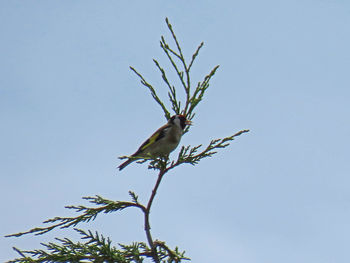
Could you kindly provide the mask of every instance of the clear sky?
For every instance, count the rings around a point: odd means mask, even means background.
[[[133,65],[158,89],[160,95],[166,98],[166,90],[151,59],[157,57],[164,67],[169,66],[159,46],[160,35],[170,38],[164,20],[169,18],[188,58],[202,40],[205,44],[194,66],[192,79],[195,84],[216,65],[220,65],[203,102],[199,107],[192,129],[183,137],[181,145],[208,143],[211,139],[228,136],[242,129],[251,129],[250,133],[237,138],[231,146],[195,167],[185,165],[169,173],[162,183],[152,210],[151,221],[154,238],[167,241],[170,247],[179,246],[195,262],[294,263],[350,263],[350,161],[349,156],[350,120],[350,2],[345,0],[245,1],[232,0],[228,1],[39,1],[0,1],[0,8],[0,153],[1,195],[0,262],[18,256],[11,248],[36,249],[42,241],[52,241],[54,237],[77,237],[70,230],[56,231],[40,237],[4,238],[4,235],[40,226],[43,220],[57,216],[73,216],[64,206],[74,204],[86,204],[80,197],[97,194],[113,200],[128,200],[128,190],[134,191],[146,202],[157,177],[143,165],[131,165],[121,173],[117,172],[118,156],[132,153],[151,133],[165,122],[162,111],[128,67]],[[143,230],[142,214],[131,209],[120,214],[102,216],[92,225],[81,224],[79,228],[96,230],[112,239],[115,244],[146,240]]]

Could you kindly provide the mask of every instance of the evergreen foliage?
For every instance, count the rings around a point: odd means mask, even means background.
[[[132,201],[115,201],[104,198],[98,195],[91,197],[82,197],[92,206],[66,206],[66,208],[75,211],[78,215],[74,217],[57,217],[44,221],[48,226],[34,228],[27,231],[9,235],[6,237],[17,237],[27,234],[41,235],[58,228],[72,228],[81,235],[81,242],[75,242],[67,238],[56,238],[56,242],[42,243],[43,249],[27,251],[13,248],[21,257],[8,262],[143,262],[148,258],[156,262],[181,262],[189,259],[176,246],[173,250],[167,246],[165,242],[152,239],[149,215],[156,193],[164,175],[170,170],[182,164],[187,163],[194,165],[198,164],[202,159],[213,156],[219,148],[225,148],[238,136],[250,130],[241,130],[233,135],[220,139],[211,140],[206,147],[199,146],[182,146],[175,161],[168,158],[146,159],[137,162],[149,162],[148,168],[158,171],[158,177],[147,204],[140,204],[137,196],[134,192],[128,191]],[[169,60],[172,67],[180,80],[185,97],[184,104],[178,99],[177,94],[180,89],[171,84],[164,69],[157,60],[153,60],[162,77],[168,89],[168,98],[171,105],[171,110],[176,114],[183,114],[191,121],[195,116],[195,108],[203,98],[206,91],[209,87],[209,82],[220,66],[215,66],[193,90],[191,86],[190,71],[204,43],[199,45],[188,64],[185,58],[177,38],[167,18],[166,23],[176,47],[172,49],[162,35],[160,45]],[[130,245],[119,244],[113,247],[111,240],[96,232],[82,230],[75,227],[81,223],[94,220],[101,214],[118,212],[131,207],[139,208],[144,217],[144,226],[147,242],[135,242]],[[156,93],[156,89],[134,68],[130,67],[133,72],[139,77],[142,84],[148,88],[153,98],[162,109],[166,119],[170,119],[171,113]],[[119,159],[129,158],[124,156]],[[188,126],[185,131],[189,130]]]

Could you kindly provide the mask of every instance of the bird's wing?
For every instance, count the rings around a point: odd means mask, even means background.
[[[158,141],[164,137],[166,133],[170,128],[171,127],[168,123],[160,128],[147,139],[139,148],[136,153],[133,154],[133,156],[137,156],[139,154],[152,144]]]

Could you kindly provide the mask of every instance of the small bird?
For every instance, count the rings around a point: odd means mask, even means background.
[[[187,125],[191,125],[191,121],[187,120],[184,115],[173,115],[168,121],[168,123],[161,127],[147,139],[131,157],[126,161],[119,166],[119,170],[123,169],[128,165],[136,160],[149,157],[154,158],[162,156],[166,156],[176,149],[181,139],[184,130]]]

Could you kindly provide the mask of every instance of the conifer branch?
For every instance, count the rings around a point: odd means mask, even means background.
[[[56,242],[43,243],[41,244],[46,250],[42,249],[38,249],[30,251],[21,250],[17,248],[13,248],[21,257],[7,262],[9,263],[28,262],[102,262],[109,262],[128,263],[133,262],[142,263],[144,258],[149,258],[153,259],[153,255],[151,249],[143,242],[134,242],[130,245],[119,244],[119,247],[112,246],[112,241],[97,232],[87,231],[75,228],[74,230],[80,234],[81,238],[84,242],[76,242],[68,238],[55,238]],[[156,247],[160,247],[159,251],[157,252],[160,259],[164,259],[169,258],[168,262],[179,262],[188,259],[184,255],[185,252],[180,252],[177,247],[173,250],[167,247],[164,242],[156,241],[154,243]]]
[[[111,240],[95,232],[90,231],[86,231],[79,229],[73,229],[81,235],[81,239],[86,241],[84,242],[75,242],[68,238],[57,238],[55,239],[58,243],[51,242],[42,244],[47,250],[40,249],[29,251],[24,251],[14,248],[15,251],[19,253],[22,257],[8,262],[81,262],[85,260],[92,262],[137,262],[143,262],[142,257],[151,257],[149,251],[150,251],[146,244],[142,242],[135,242],[131,245],[125,245],[119,244],[120,249],[111,245]]]
[[[203,81],[198,83],[196,89],[191,93],[191,86],[190,71],[194,62],[198,55],[200,50],[205,45],[202,41],[193,54],[189,63],[187,63],[178,40],[172,26],[166,17],[166,23],[176,46],[177,51],[169,45],[164,36],[161,35],[160,46],[164,52],[182,85],[185,97],[185,103],[181,103],[177,96],[175,85],[173,85],[167,76],[164,68],[160,66],[159,62],[154,58],[153,61],[160,72],[162,78],[168,89],[168,97],[172,111],[176,114],[181,114],[185,115],[191,121],[195,115],[194,110],[202,99],[205,92],[209,86],[209,81],[214,75],[219,66],[215,66],[211,71],[204,79]],[[153,86],[145,80],[145,79],[135,68],[131,67],[130,68],[140,79],[141,83],[149,89],[153,98],[161,107],[167,120],[169,119],[171,115],[164,103],[157,94]],[[185,133],[190,129],[187,126]],[[180,61],[180,65],[176,62]],[[184,105],[182,109],[181,105]]]
[[[97,215],[101,213],[109,213],[119,211],[129,207],[136,207],[144,211],[147,209],[144,206],[136,202],[118,201],[112,201],[101,197],[97,195],[98,196],[92,197],[82,197],[86,200],[98,206],[96,207],[88,207],[80,205],[78,206],[66,206],[67,209],[75,210],[75,212],[80,212],[80,215],[73,217],[57,217],[44,221],[43,223],[52,225],[46,227],[42,227],[34,228],[28,231],[16,233],[16,234],[7,235],[6,237],[18,237],[26,234],[30,234],[41,235],[50,231],[56,228],[65,228],[74,227],[79,224],[83,222],[88,222],[96,219]]]
[[[180,151],[178,156],[177,161],[172,161],[170,166],[166,169],[171,169],[179,165],[184,163],[188,163],[194,165],[199,163],[199,161],[207,157],[210,157],[217,153],[216,149],[225,148],[230,145],[230,142],[234,140],[234,138],[241,135],[241,134],[249,132],[249,130],[241,130],[233,135],[222,139],[217,139],[211,140],[211,141],[205,149],[199,153],[197,153],[199,149],[202,145],[199,145],[191,148],[191,146],[182,147]]]

